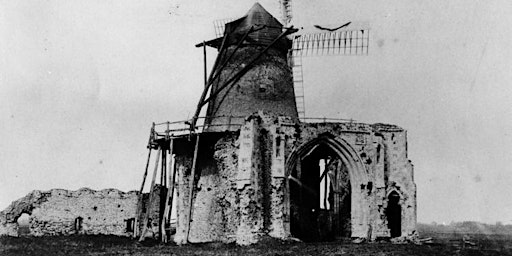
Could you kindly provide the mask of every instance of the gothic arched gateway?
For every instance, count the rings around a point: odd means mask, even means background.
[[[291,235],[306,241],[325,241],[345,237],[366,237],[368,230],[368,217],[367,213],[368,203],[364,196],[364,192],[359,189],[361,184],[368,185],[368,175],[366,170],[355,150],[343,139],[327,134],[321,136],[306,143],[294,150],[288,159],[286,166],[288,179],[289,213],[290,218],[289,227]]]

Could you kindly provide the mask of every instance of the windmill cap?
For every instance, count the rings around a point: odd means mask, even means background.
[[[249,25],[265,25],[270,27],[282,29],[283,25],[264,8],[257,2],[256,2],[247,13],[245,16],[246,18],[245,22]]]
[[[259,45],[265,46],[271,44],[274,40],[280,36],[283,31],[283,25],[258,3],[255,3],[247,13],[245,16],[231,22],[225,24],[224,36],[227,36],[226,44],[229,45],[237,44],[246,33],[252,28],[256,30],[249,34],[245,40],[244,44]],[[282,37],[274,46],[280,50],[287,51],[291,46],[291,41],[285,37]],[[208,45],[219,49],[223,38],[218,38],[205,43]]]

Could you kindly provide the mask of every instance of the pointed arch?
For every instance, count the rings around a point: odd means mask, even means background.
[[[296,165],[298,159],[320,145],[326,145],[336,153],[348,168],[349,170],[350,179],[356,184],[367,184],[369,180],[367,169],[364,165],[362,160],[354,149],[342,138],[336,137],[328,133],[327,134],[323,134],[318,137],[303,144],[292,151],[286,162],[286,177],[289,177]]]
[[[390,187],[386,193],[386,198],[390,196],[392,192],[393,193],[396,193],[402,201],[404,199],[404,195],[403,194],[400,190],[400,189],[397,188],[392,186],[393,187]]]
[[[292,151],[287,159],[285,175],[289,181],[294,170],[301,159],[316,149],[318,146],[323,145],[334,151],[346,167],[347,167],[351,186],[351,219],[351,237],[368,237],[370,224],[369,219],[369,211],[370,205],[367,192],[365,188],[370,187],[368,171],[354,148],[346,141],[343,138],[337,137],[329,133],[325,133],[320,135],[316,138],[304,143]],[[289,189],[287,193],[291,193]]]

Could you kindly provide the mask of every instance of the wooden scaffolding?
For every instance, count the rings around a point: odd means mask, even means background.
[[[170,239],[172,227],[171,219],[176,183],[176,172],[174,156],[175,139],[184,137],[183,135],[175,136],[170,128],[171,122],[166,122],[167,127],[164,134],[155,132],[155,122],[151,128],[150,137],[148,143],[148,155],[145,170],[143,176],[142,183],[138,192],[138,199],[134,227],[133,237],[140,241],[144,241],[150,229],[155,237],[155,228],[150,218],[152,211],[155,211],[155,207],[158,207],[158,236],[162,242],[167,243]],[[189,188],[188,220],[189,224],[192,213],[192,204],[195,173],[199,143],[199,134],[190,132],[187,136],[190,140],[195,139],[194,155]],[[145,187],[151,160],[152,150],[157,152],[150,186],[149,196],[145,201],[143,191]],[[160,171],[160,183],[157,185],[157,175]],[[158,196],[160,205],[155,205],[155,201]],[[158,186],[160,186],[159,195],[157,191]],[[184,129],[177,129],[181,131]]]

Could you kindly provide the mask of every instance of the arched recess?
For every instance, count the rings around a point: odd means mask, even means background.
[[[402,216],[401,195],[396,191],[398,190],[393,189],[388,193],[387,197],[388,203],[387,201],[386,216],[388,223],[388,227],[390,231],[390,235],[393,239],[393,237],[400,237],[402,234]]]
[[[291,175],[303,158],[320,146],[324,146],[333,151],[347,169],[350,181],[350,201],[351,229],[351,237],[367,237],[369,232],[369,218],[368,214],[369,210],[369,203],[366,195],[368,194],[367,189],[370,180],[368,173],[361,159],[355,150],[344,139],[328,134],[322,134],[316,138],[305,143],[293,150],[287,159],[286,164],[286,172],[285,174],[288,179],[288,198],[290,198],[290,180],[295,179]],[[287,200],[287,209],[290,209],[290,200]],[[289,228],[290,223],[287,223]]]
[[[17,218],[16,222],[18,226],[18,236],[25,236],[30,234],[30,226],[29,228],[30,222],[30,214],[24,212]]]

